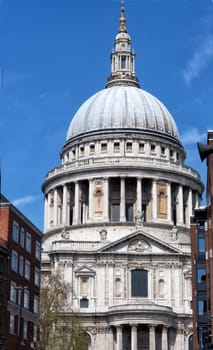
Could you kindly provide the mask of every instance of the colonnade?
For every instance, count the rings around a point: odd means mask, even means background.
[[[161,180],[160,182],[164,187],[164,192],[158,188],[159,181],[155,179],[136,177],[128,178],[124,176],[107,178],[107,177],[101,179],[101,185],[99,191],[103,197],[101,217],[102,221],[107,222],[114,221],[112,217],[112,194],[110,188],[111,182],[115,179],[120,180],[118,204],[120,215],[116,221],[124,222],[129,221],[135,221],[137,217],[145,221],[154,222],[160,219],[161,204],[159,197],[163,194],[162,205],[164,213],[163,219],[170,223],[177,225],[189,224],[190,217],[193,213],[193,207],[199,207],[199,193],[194,191],[190,188],[177,183]],[[63,184],[56,187],[50,191],[45,195],[45,229],[63,225],[76,225],[86,223],[97,222],[94,215],[95,205],[95,200],[94,196],[96,179],[88,179],[90,180],[77,181]],[[127,196],[126,183],[127,179],[133,183],[132,188],[132,193],[134,198],[132,204],[133,217],[129,219],[126,212]],[[149,214],[146,218],[144,217],[143,208],[147,209],[149,206]],[[173,208],[176,213],[174,223]],[[150,189],[150,193],[148,193],[148,186]],[[145,192],[145,199],[143,197]]]
[[[134,324],[129,324],[130,332],[130,340],[129,345],[125,340],[125,328],[121,325],[115,327],[115,337],[116,341],[114,341],[113,331],[111,327],[109,330],[108,341],[108,348],[116,350],[123,350],[125,344],[125,349],[130,350],[146,349],[147,350],[156,350],[156,328],[157,326],[153,324],[147,325],[147,331],[146,336],[140,337],[139,334],[140,331],[139,328],[142,325]],[[161,334],[160,339],[161,344],[160,345],[158,339],[158,348],[162,350],[168,350],[168,326],[162,325],[159,329],[161,330]]]

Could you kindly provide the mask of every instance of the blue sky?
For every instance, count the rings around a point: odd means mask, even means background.
[[[47,171],[60,164],[59,153],[65,141],[67,129],[72,118],[78,108],[87,98],[105,86],[106,80],[110,73],[110,54],[119,25],[118,21],[120,14],[120,0],[0,0],[0,63],[2,74],[0,93],[0,153],[2,173],[2,192],[39,228],[43,229],[43,198],[41,186]],[[132,45],[136,53],[136,72],[142,88],[159,98],[168,108],[176,121],[187,156],[186,164],[200,172],[203,181],[206,182],[206,164],[200,162],[196,146],[197,141],[206,143],[207,130],[213,128],[213,0],[125,0],[128,33],[132,39]]]

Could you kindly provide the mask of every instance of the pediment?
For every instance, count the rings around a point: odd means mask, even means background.
[[[74,270],[75,275],[78,276],[91,276],[95,275],[95,271],[94,270],[90,268],[85,265],[81,267]]]
[[[169,244],[162,241],[142,230],[138,230],[131,234],[113,242],[106,245],[99,250],[99,252],[112,252],[119,253],[150,254],[183,254],[180,250],[174,247]]]

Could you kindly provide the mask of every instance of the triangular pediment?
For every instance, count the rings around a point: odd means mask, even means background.
[[[94,270],[90,268],[85,265],[84,266],[80,266],[82,267],[76,269],[74,272],[78,277],[78,275],[81,276],[79,275],[86,276],[86,275],[90,276],[95,274],[95,271]]]
[[[137,230],[137,231],[108,244],[101,248],[98,252],[113,252],[120,253],[155,254],[182,254],[181,250],[180,250],[161,240],[157,238],[142,230]]]

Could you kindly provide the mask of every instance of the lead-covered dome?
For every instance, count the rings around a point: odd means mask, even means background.
[[[113,130],[120,129],[124,130],[131,129],[135,129],[143,131],[151,131],[164,133],[179,140],[178,130],[175,122],[168,110],[158,99],[149,93],[143,90],[133,86],[114,86],[109,88],[102,90],[95,94],[83,103],[73,118],[70,124],[67,135],[67,140],[76,136],[91,132],[107,130]]]

